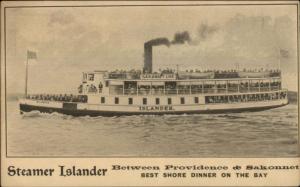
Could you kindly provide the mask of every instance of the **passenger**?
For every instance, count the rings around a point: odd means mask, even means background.
[[[136,93],[136,91],[135,93],[136,89],[132,87],[130,89],[130,94],[132,95]]]
[[[78,88],[78,93],[82,93],[83,91],[83,85],[81,83],[80,86]]]
[[[102,93],[102,90],[103,86],[101,81],[98,86],[99,92],[100,93]]]

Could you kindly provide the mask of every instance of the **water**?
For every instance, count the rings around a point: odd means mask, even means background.
[[[260,112],[228,114],[182,115],[146,116],[100,117],[75,117],[58,114],[41,114],[38,112],[33,112],[23,115],[19,115],[18,104],[16,101],[8,101],[8,116],[7,123],[8,145],[7,150],[9,156],[101,156],[105,157],[112,156],[136,156],[159,157],[293,157],[297,156],[298,129],[297,116],[297,105],[293,104],[279,108]]]

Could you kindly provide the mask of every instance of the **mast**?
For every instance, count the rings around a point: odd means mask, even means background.
[[[281,53],[279,48],[278,51],[279,49],[278,53],[279,51],[278,56],[278,70],[281,71]]]
[[[29,59],[37,59],[37,57],[36,52],[28,50],[27,51],[26,65],[25,80],[25,97],[27,97],[28,91],[28,67]]]
[[[25,80],[25,98],[27,97],[27,93],[28,89],[27,91],[28,83],[28,51],[27,53],[26,65]]]

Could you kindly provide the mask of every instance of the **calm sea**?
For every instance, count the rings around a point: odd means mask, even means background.
[[[297,116],[297,105],[293,104],[283,107],[262,112],[227,114],[183,115],[145,116],[101,117],[75,117],[58,114],[41,114],[37,112],[33,112],[23,115],[19,115],[18,105],[17,101],[8,101],[7,106],[7,136],[8,140],[7,144],[8,156],[152,156],[169,157],[173,156],[178,157],[292,157],[297,156],[298,129]]]

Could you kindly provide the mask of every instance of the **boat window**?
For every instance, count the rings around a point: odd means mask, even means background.
[[[101,103],[105,103],[105,97],[101,97]]]
[[[160,99],[158,98],[156,98],[156,105],[159,105],[160,103]]]
[[[133,104],[133,98],[128,98],[128,104],[131,105]]]
[[[94,81],[94,74],[88,74],[88,80],[90,81]]]
[[[172,99],[170,98],[168,98],[168,103],[169,105],[172,104]]]
[[[185,98],[183,97],[180,98],[181,104],[185,104]]]
[[[197,97],[195,97],[194,100],[195,103],[199,103],[199,98]]]
[[[129,81],[125,81],[124,84],[124,94],[127,95],[133,95],[137,94],[137,82]]]
[[[228,80],[227,87],[227,92],[234,93],[239,92],[239,86],[240,82],[239,84],[238,80],[230,80],[229,82]]]
[[[119,98],[117,97],[115,97],[115,104],[119,104]]]
[[[147,105],[147,98],[143,98],[143,105]]]

